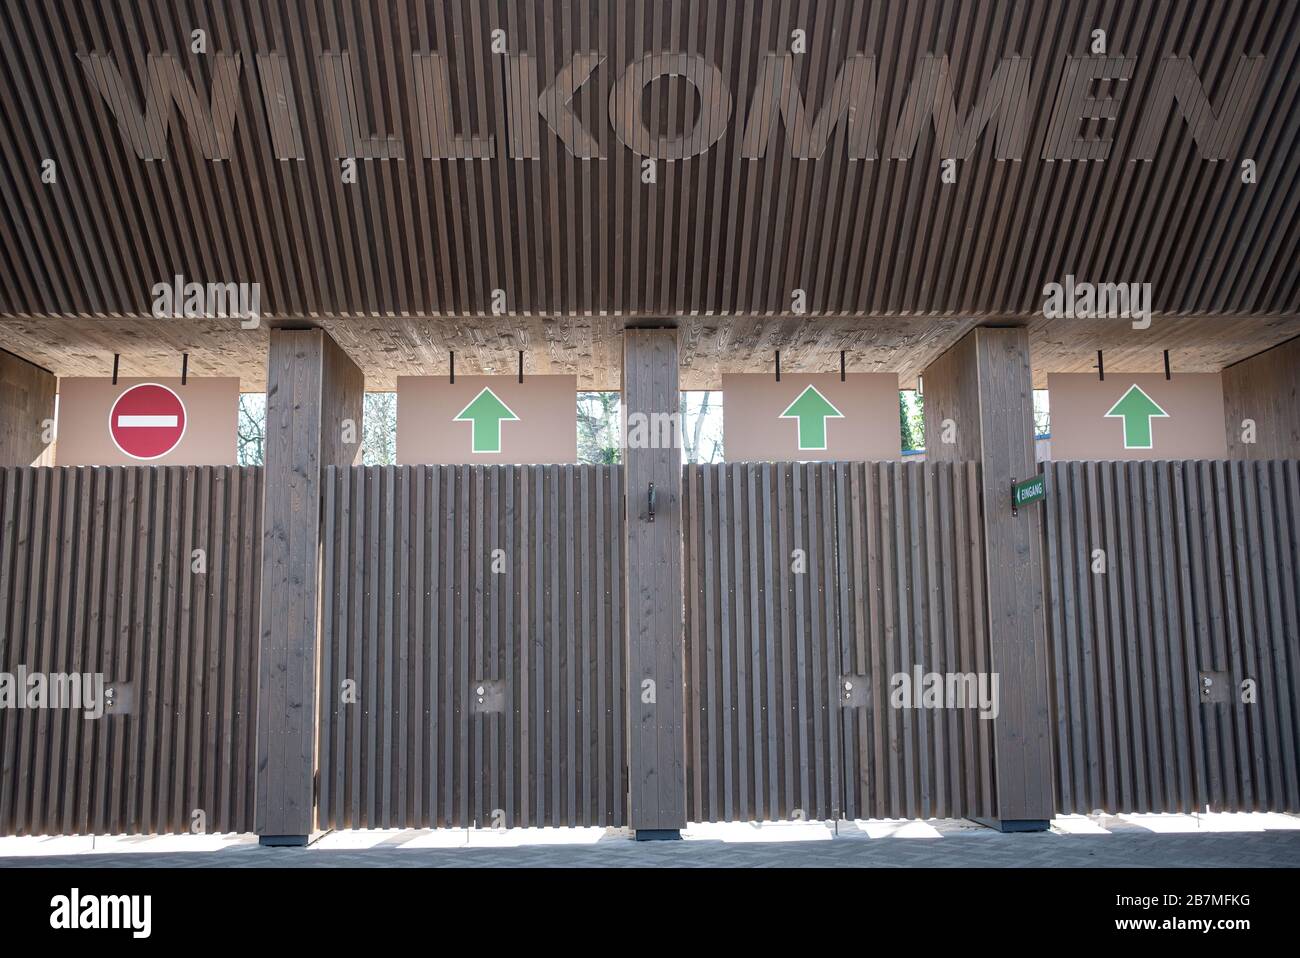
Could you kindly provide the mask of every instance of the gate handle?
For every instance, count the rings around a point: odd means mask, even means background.
[[[654,485],[651,481],[648,488],[648,521],[653,522],[655,518],[656,494]]]

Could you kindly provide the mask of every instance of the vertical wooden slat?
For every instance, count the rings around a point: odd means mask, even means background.
[[[772,464],[764,463],[761,468],[760,488],[763,513],[762,525],[764,585],[765,658],[767,713],[767,724],[765,734],[768,783],[764,820],[774,820],[781,817],[782,772],[780,740],[786,726],[781,708],[784,698],[780,693],[784,669],[778,670],[777,652],[785,645],[778,645],[777,633],[784,635],[784,617],[777,619],[778,586],[773,564],[783,562],[780,552],[774,555],[775,535],[780,525],[774,521],[776,487],[780,480]]]
[[[760,529],[758,523],[759,506],[755,503],[758,495],[757,472],[754,464],[743,464],[737,471],[743,471],[745,500],[747,506],[744,525],[748,549],[746,565],[747,573],[746,584],[749,602],[749,638],[750,658],[748,668],[751,684],[750,694],[752,713],[751,731],[755,741],[748,754],[752,773],[752,790],[746,812],[750,820],[761,820],[765,804],[766,758],[758,744],[763,740],[765,712],[764,707],[765,684],[770,680],[763,655],[764,636],[761,613],[764,593],[763,580],[764,571],[759,563]],[[698,716],[698,706],[691,709],[692,716]],[[687,570],[687,588],[692,580]]]
[[[208,572],[200,582],[206,612],[204,652],[205,674],[195,696],[203,704],[196,726],[202,725],[203,757],[200,782],[196,783],[196,805],[204,794],[215,792],[220,797],[218,806],[207,809],[208,826],[223,832],[222,824],[229,819],[224,797],[229,793],[216,782],[227,773],[229,767],[223,763],[225,744],[224,724],[230,714],[224,697],[229,685],[224,679],[222,648],[226,609],[226,586],[233,578],[230,568],[228,524],[238,513],[237,491],[233,487],[238,475],[234,467],[216,467],[207,479],[207,494],[200,494],[200,502],[207,500],[202,516],[207,528],[205,535],[208,545]],[[182,554],[182,564],[191,558]]]
[[[854,518],[848,491],[851,487],[853,463],[843,463],[833,468],[835,498],[832,506],[834,541],[839,547],[834,569],[834,591],[838,600],[836,634],[837,656],[830,666],[830,718],[836,728],[842,725],[838,761],[842,778],[839,793],[842,798],[842,814],[847,818],[857,818],[860,792],[857,777],[844,774],[845,770],[857,767],[858,756],[855,745],[861,738],[860,718],[868,714],[866,709],[857,714],[846,708],[841,700],[845,693],[839,681],[839,676],[852,674],[856,648],[856,635],[862,626],[861,594],[854,586],[854,576],[859,570],[860,539],[856,544],[850,533]]]
[[[469,695],[471,659],[473,652],[470,618],[474,585],[470,572],[472,560],[481,559],[481,553],[475,555],[471,550],[471,537],[476,516],[471,510],[471,495],[476,470],[468,466],[458,466],[457,471],[457,550],[454,565],[456,577],[456,636],[454,666],[447,671],[452,690],[448,700],[455,702],[455,723],[451,730],[455,744],[456,761],[455,765],[453,814],[458,824],[469,825],[472,820],[470,798],[473,781],[471,777],[471,749],[470,732],[472,720]]]
[[[72,618],[74,601],[79,592],[75,582],[85,553],[74,548],[80,489],[80,469],[62,470],[62,506],[60,519],[58,581],[60,585],[56,600],[54,632],[54,654],[51,664],[53,671],[68,674],[72,669],[71,662],[75,645],[84,640],[85,632],[74,628]],[[63,830],[61,810],[64,793],[64,753],[71,733],[68,709],[50,709],[44,717],[50,730],[48,769],[46,777],[37,781],[37,788],[43,791],[44,810],[38,819],[52,830]]]
[[[466,470],[466,492],[462,500],[466,518],[463,542],[466,547],[461,558],[462,586],[463,665],[457,685],[462,704],[461,743],[463,750],[462,821],[476,825],[481,821],[483,782],[487,773],[484,767],[483,742],[484,719],[481,713],[475,713],[471,705],[475,700],[471,684],[483,675],[483,613],[485,601],[483,570],[485,559],[484,545],[486,517],[484,507],[483,486],[489,471]]]
[[[199,809],[196,783],[201,773],[201,755],[196,738],[200,733],[198,722],[202,714],[204,635],[206,631],[199,617],[206,606],[201,597],[201,585],[196,589],[190,565],[193,545],[202,540],[205,552],[210,552],[206,511],[195,515],[194,504],[198,484],[210,487],[210,474],[197,478],[193,467],[171,467],[166,470],[173,481],[168,504],[171,515],[181,511],[191,517],[183,527],[187,535],[168,549],[164,569],[167,624],[164,630],[171,635],[178,626],[180,630],[179,654],[172,657],[168,670],[168,681],[175,681],[175,699],[171,710],[177,743],[189,760],[183,763],[177,760],[169,783],[159,782],[163,821],[176,822],[186,814],[185,805]],[[211,505],[211,489],[205,487],[200,495],[206,507]],[[212,809],[202,810],[205,818],[211,815]],[[171,784],[171,796],[167,795],[166,784]],[[182,746],[186,739],[190,740],[189,748]],[[178,500],[183,500],[184,506],[180,509]]]
[[[323,549],[322,578],[326,585],[321,595],[322,647],[320,659],[320,690],[318,708],[318,735],[322,746],[319,753],[318,819],[323,827],[338,827],[336,779],[343,766],[336,761],[338,747],[335,738],[337,734],[336,710],[330,705],[341,685],[339,659],[339,636],[347,634],[338,628],[339,605],[346,606],[346,591],[331,587],[339,580],[339,565],[346,562],[347,549],[340,549],[338,529],[340,505],[337,499],[341,473],[347,473],[336,466],[327,466],[322,477]]]
[[[563,722],[564,736],[559,765],[564,771],[563,807],[567,812],[567,819],[563,824],[576,825],[578,818],[577,808],[578,776],[577,743],[578,675],[580,667],[574,612],[575,570],[575,530],[579,522],[574,498],[573,465],[567,464],[557,469],[557,475],[561,478],[562,526],[564,533],[561,542],[564,555],[561,613],[562,617],[557,623],[557,642],[562,642],[564,653],[560,666],[564,673]]]
[[[432,810],[426,808],[425,774],[428,768],[425,761],[428,747],[428,732],[430,725],[426,691],[428,663],[426,657],[431,645],[426,612],[432,588],[426,577],[426,551],[428,544],[429,517],[426,498],[427,466],[419,465],[408,468],[408,505],[413,514],[410,520],[410,546],[412,554],[411,578],[408,582],[412,628],[409,638],[413,660],[411,664],[411,699],[410,758],[409,814],[412,821],[426,822]]]
[[[1172,762],[1166,763],[1177,775],[1172,787],[1182,802],[1196,795],[1194,763],[1198,736],[1188,711],[1195,710],[1195,676],[1186,664],[1187,646],[1184,637],[1190,633],[1190,622],[1184,618],[1187,611],[1180,573],[1186,566],[1179,548],[1181,543],[1181,463],[1164,462],[1156,464],[1160,481],[1158,487],[1161,509],[1163,587],[1167,595],[1165,639],[1172,696],[1174,753]]]
[[[141,471],[114,467],[112,471],[122,503],[118,524],[120,551],[116,553],[118,574],[114,585],[118,600],[115,628],[117,655],[112,677],[124,681],[126,677],[141,674],[134,667],[131,622],[135,592],[131,585],[133,578],[133,559],[138,540],[133,532],[138,501],[138,487]],[[131,778],[126,759],[131,752],[126,729],[133,721],[126,717],[112,723],[113,747],[109,764],[107,797],[108,808],[106,828],[113,833],[130,830],[126,817],[127,800],[126,789]]]
[[[1100,505],[1105,518],[1104,537],[1098,544],[1103,553],[1106,587],[1103,600],[1107,605],[1106,624],[1111,637],[1111,672],[1101,679],[1110,689],[1110,704],[1115,713],[1114,730],[1114,760],[1105,762],[1111,770],[1110,780],[1115,786],[1105,794],[1110,808],[1117,807],[1135,788],[1132,754],[1128,744],[1132,733],[1131,718],[1127,703],[1127,688],[1137,678],[1126,669],[1125,648],[1129,645],[1120,598],[1121,571],[1115,566],[1120,560],[1116,514],[1119,508],[1115,491],[1117,470],[1107,467],[1098,469],[1098,480],[1101,488]],[[1059,737],[1055,748],[1061,749]]]
[[[429,516],[427,521],[430,537],[428,580],[429,602],[429,621],[427,634],[429,639],[428,668],[423,680],[426,686],[428,703],[426,724],[428,736],[426,775],[427,823],[435,827],[443,823],[440,785],[442,781],[441,740],[440,682],[443,671],[442,651],[445,646],[441,625],[444,617],[440,574],[445,565],[446,548],[442,522],[443,507],[441,478],[446,468],[442,466],[430,466],[426,468],[425,483],[428,489]]]
[[[1296,538],[1300,517],[1287,509],[1286,468],[1297,464],[1272,461],[1259,464],[1259,475],[1262,479],[1261,504],[1264,512],[1261,518],[1266,544],[1264,567],[1269,589],[1271,621],[1270,634],[1298,635],[1296,609],[1296,558],[1292,545]],[[1296,725],[1297,700],[1286,692],[1295,688],[1292,677],[1300,656],[1300,649],[1281,643],[1273,647],[1274,669],[1273,682],[1275,693],[1272,698],[1281,735],[1281,758],[1283,763],[1278,794],[1272,796],[1274,802],[1281,800],[1294,807],[1300,800],[1300,775],[1297,768],[1297,743],[1300,739]]]
[[[720,684],[722,713],[727,719],[721,723],[721,748],[723,758],[719,785],[723,807],[728,818],[735,814],[734,793],[734,763],[736,752],[733,737],[736,710],[734,702],[734,661],[737,644],[732,622],[732,607],[734,592],[731,582],[728,558],[732,553],[728,533],[734,521],[734,501],[730,495],[727,473],[730,467],[725,466],[715,472],[713,477],[716,483],[714,493],[717,497],[719,522],[714,543],[717,557],[717,620],[719,641],[716,646],[717,659],[716,666]]]
[[[105,588],[105,541],[113,526],[106,502],[106,470],[87,468],[88,482],[92,487],[84,498],[84,505],[90,511],[84,522],[93,528],[89,544],[90,574],[87,584],[89,611],[83,626],[89,631],[88,650],[84,660],[85,669],[94,672],[109,672],[108,636],[105,631],[106,610],[110,597]],[[75,800],[76,815],[75,824],[70,827],[81,833],[90,833],[95,829],[97,756],[102,755],[104,740],[101,726],[97,724],[84,730],[80,752],[77,757],[80,772],[78,793]],[[3,584],[4,570],[4,538],[0,533],[0,604],[6,603]],[[4,821],[0,814],[0,829]],[[74,756],[69,752],[69,762]],[[228,796],[228,788],[222,794]]]

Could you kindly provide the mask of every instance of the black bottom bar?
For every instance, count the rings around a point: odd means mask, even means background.
[[[664,841],[681,840],[681,833],[679,829],[641,829],[635,831],[634,835],[636,841]]]
[[[1041,832],[1048,831],[1050,827],[1050,820],[1028,819],[985,819],[974,818],[968,819],[982,826],[1006,833],[1027,832]]]

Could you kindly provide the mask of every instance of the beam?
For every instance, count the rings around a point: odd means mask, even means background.
[[[1300,459],[1300,336],[1224,369],[1222,375],[1228,455],[1230,459]]]
[[[681,463],[679,426],[678,347],[675,329],[628,329],[624,338],[623,404],[627,430],[624,471],[626,516],[626,594],[629,724],[629,824],[640,840],[678,837],[686,822],[683,672],[684,667],[682,586]],[[670,422],[666,436],[658,426]]]
[[[1054,812],[1051,760],[1046,626],[1044,612],[1041,506],[1031,504],[1012,516],[1010,490],[1013,479],[1025,479],[1037,473],[1033,434],[1033,411],[1028,332],[1023,328],[975,328],[924,370],[926,450],[929,461],[981,461],[987,600],[991,669],[999,675],[1000,711],[994,722],[996,818],[986,823],[1005,831],[1045,830]]]
[[[273,329],[270,333],[265,448],[265,482],[260,641],[255,829],[264,845],[305,844],[316,827],[314,800],[316,685],[319,650],[319,570],[321,543],[320,500],[322,467],[359,463],[364,376],[324,330],[316,329]]]
[[[46,440],[52,438],[51,426],[55,418],[56,377],[47,370],[11,353],[0,350],[0,466],[40,466],[53,464],[53,445]]]

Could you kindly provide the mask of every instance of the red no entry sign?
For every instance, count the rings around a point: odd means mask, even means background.
[[[166,455],[178,445],[186,429],[186,413],[184,405],[177,394],[163,385],[149,383],[131,386],[117,398],[110,411],[109,428],[111,437],[121,452],[135,459],[150,460]]]

